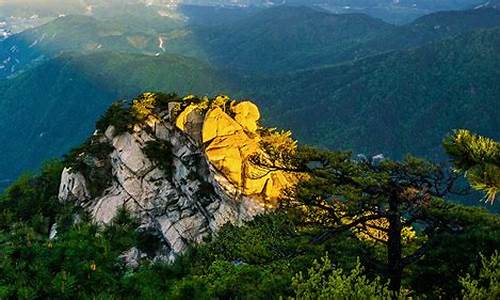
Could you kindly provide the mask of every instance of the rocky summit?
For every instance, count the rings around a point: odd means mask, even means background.
[[[192,242],[199,242],[214,233],[227,222],[238,224],[277,206],[280,195],[300,179],[301,174],[288,167],[285,155],[296,151],[296,142],[291,139],[290,133],[264,128],[259,125],[260,114],[257,106],[249,101],[236,102],[223,95],[212,99],[189,96],[181,99],[173,95],[163,95],[148,93],[139,97],[130,104],[115,103],[98,123],[96,132],[85,144],[67,157],[67,165],[62,174],[58,200],[65,203],[71,202],[87,211],[96,223],[109,224],[120,209],[124,208],[140,221],[139,232],[159,240],[161,245],[152,255],[158,259],[172,260]],[[125,257],[132,265],[145,254],[135,248],[129,251]]]

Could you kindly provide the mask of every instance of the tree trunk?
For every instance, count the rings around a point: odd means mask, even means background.
[[[389,199],[389,213],[388,220],[389,224],[388,233],[388,273],[390,281],[389,286],[390,289],[395,292],[399,292],[401,287],[401,283],[403,271],[402,258],[401,233],[402,231],[401,215],[399,209],[399,204],[397,198]]]

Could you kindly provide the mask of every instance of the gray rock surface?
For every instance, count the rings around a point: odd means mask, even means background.
[[[59,195],[59,201],[74,201],[89,211],[95,221],[102,224],[108,224],[123,206],[141,221],[140,229],[155,233],[164,245],[154,254],[157,259],[172,260],[186,249],[189,244],[201,242],[203,238],[216,232],[224,224],[230,222],[236,224],[252,219],[256,215],[266,210],[257,199],[241,195],[236,187],[229,183],[222,174],[210,165],[200,144],[200,135],[194,131],[199,130],[200,116],[194,114],[190,116],[193,126],[187,134],[176,128],[168,119],[168,113],[162,119],[150,118],[142,125],[136,125],[132,133],[114,134],[115,130],[111,127],[100,137],[101,141],[113,145],[113,150],[109,156],[112,169],[112,180],[110,185],[99,197],[91,197],[88,191],[87,179],[80,173],[67,169],[62,173]],[[163,170],[145,154],[145,146],[149,141],[167,141],[172,145],[171,150],[173,155],[172,164],[169,170]],[[135,247],[123,255],[124,260],[131,266],[135,266],[142,254]]]

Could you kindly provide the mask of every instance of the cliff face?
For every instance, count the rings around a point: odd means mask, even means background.
[[[153,94],[145,94],[130,107],[135,117],[139,116],[141,121],[134,124],[125,132],[118,132],[115,126],[110,124],[104,132],[96,131],[90,143],[107,146],[106,155],[98,155],[83,151],[76,156],[86,168],[81,169],[68,167],[63,171],[59,195],[59,201],[74,201],[90,213],[95,222],[109,223],[121,207],[125,208],[138,218],[141,224],[138,230],[159,239],[162,245],[153,255],[163,259],[174,259],[175,255],[185,250],[189,242],[201,242],[203,238],[215,232],[226,222],[239,223],[276,206],[281,193],[296,183],[301,175],[285,170],[283,161],[272,157],[271,148],[286,146],[289,151],[295,151],[295,142],[285,133],[278,133],[260,128],[257,122],[260,117],[258,108],[249,101],[237,103],[223,96],[212,99],[186,98],[182,101],[171,101],[161,109],[157,108],[158,97]],[[106,169],[109,175],[96,183],[95,172],[89,172],[89,165],[92,170]],[[97,193],[91,189],[91,185],[101,184],[105,181],[104,187]],[[135,249],[130,255],[141,255]]]

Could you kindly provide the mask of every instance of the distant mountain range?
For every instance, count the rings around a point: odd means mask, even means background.
[[[409,153],[440,161],[444,158],[440,141],[452,128],[467,128],[496,139],[500,139],[500,26],[485,30],[478,30],[416,48],[391,52],[366,58],[357,62],[319,68],[261,80],[250,90],[259,91],[254,97],[263,101],[267,120],[272,120],[275,126],[290,128],[302,141],[332,149],[348,149],[372,155],[379,153],[399,159]]]
[[[189,7],[193,18],[189,21],[166,17],[134,18],[129,15],[110,19],[85,16],[68,16],[59,18],[45,25],[13,36],[0,43],[0,104],[0,138],[4,143],[0,160],[0,182],[16,178],[23,170],[36,169],[43,160],[61,155],[92,132],[94,122],[113,100],[132,97],[146,90],[175,91],[179,93],[214,94],[223,93],[256,99],[262,108],[266,125],[292,129],[302,141],[336,149],[348,149],[369,154],[383,153],[398,159],[409,152],[441,160],[440,139],[452,128],[464,127],[498,139],[500,84],[500,12],[491,8],[481,8],[458,12],[440,12],[423,17],[403,26],[395,26],[361,14],[336,15],[315,9],[282,6],[268,9],[243,10],[231,8],[209,8],[211,18],[203,18],[203,7]]]
[[[408,23],[424,15],[437,11],[470,9],[482,6],[496,7],[498,0],[442,0],[438,1],[432,0],[305,0],[18,0],[14,1],[8,0],[0,0],[0,22],[6,20],[12,24],[11,29],[16,32],[41,24],[62,14],[84,14],[102,17],[109,17],[124,14],[136,14],[141,11],[147,11],[162,15],[175,16],[182,7],[191,6],[234,8],[249,9],[270,7],[284,5],[307,6],[342,14],[363,13],[396,24]]]
[[[134,15],[103,19],[85,16],[72,16],[60,17],[45,25],[15,35],[0,43],[0,78],[10,76],[66,52],[76,51],[86,53],[113,51],[154,55],[169,53],[191,56],[218,66],[229,66],[233,69],[256,72],[286,72],[361,59],[368,56],[399,49],[406,49],[475,29],[493,27],[500,24],[500,11],[490,8],[484,8],[467,11],[440,12],[425,16],[407,25],[395,26],[362,14],[346,14],[338,15],[303,7],[277,7],[251,13],[243,10],[206,8],[202,9],[193,6],[184,8],[185,12],[191,15],[191,24],[181,20],[152,15],[145,19]],[[209,20],[202,23],[204,13],[226,21]]]
[[[362,14],[349,14],[337,15],[305,8],[289,7],[276,7],[261,12],[253,16],[236,22],[229,26],[221,26],[217,28],[203,29],[195,35],[200,46],[207,50],[209,60],[218,65],[227,65],[246,70],[261,71],[284,72],[356,60],[372,55],[394,50],[410,48],[472,30],[482,28],[489,28],[500,25],[500,11],[488,8],[466,11],[437,12],[420,18],[409,24],[401,26],[394,26]]]

